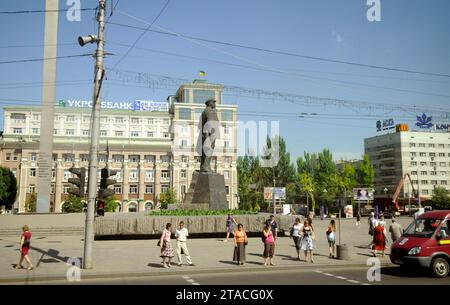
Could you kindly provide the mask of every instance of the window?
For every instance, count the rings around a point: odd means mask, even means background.
[[[90,131],[88,128],[87,130],[83,130],[82,133],[83,136],[89,136],[90,135]]]
[[[153,125],[154,124],[154,120],[152,119],[147,119],[147,122],[149,125]]]
[[[63,177],[63,181],[67,181],[68,179],[72,177],[72,175],[68,170],[64,170]]]
[[[435,144],[433,143],[429,143],[428,147],[433,148],[435,148]]]
[[[67,185],[66,184],[63,188],[63,192],[64,194],[68,194],[68,191],[71,186]]]
[[[419,147],[426,147],[426,144],[424,143],[419,143]]]
[[[442,176],[446,176],[446,172],[445,171],[441,171],[440,174]]]
[[[226,195],[229,195],[230,193],[230,188],[227,184],[225,187],[226,191]]]
[[[411,166],[417,166],[417,162],[416,161],[412,161],[411,164]]]
[[[117,131],[116,129],[115,134],[115,136],[118,137],[122,137],[123,135],[123,131]]]
[[[105,130],[100,130],[100,136],[105,137],[107,136],[107,131]]]
[[[434,153],[429,153],[430,158],[431,157],[435,157],[437,155]]]
[[[100,118],[100,122],[103,123],[107,123],[108,120],[107,117],[103,116],[101,117]]]
[[[107,162],[107,156],[103,154],[102,154],[98,156],[98,160],[99,162],[103,162],[103,163]]]
[[[168,186],[168,185],[161,185],[161,193],[165,194],[166,192],[167,194]]]
[[[189,108],[180,108],[179,111],[179,119],[186,120],[190,120],[191,118],[191,109]]]
[[[31,158],[30,156],[31,161],[37,161],[37,153],[31,153]]]
[[[131,124],[139,124],[139,118],[131,118]]]
[[[422,190],[422,194],[424,195],[428,195],[429,193],[429,191],[427,190]]]
[[[154,177],[154,175],[153,170],[146,170],[145,175],[145,181],[150,182],[148,181],[153,181]]]
[[[53,134],[56,135],[58,134],[58,130],[56,129],[55,128]]]
[[[439,157],[445,157],[445,153],[439,153]]]
[[[114,190],[116,194],[118,194],[122,193],[122,189],[121,185],[114,185]]]
[[[428,185],[428,180],[421,180],[421,184],[424,185]]]
[[[139,155],[130,155],[129,157],[129,161],[132,163],[138,163],[140,158],[139,159]]]
[[[139,137],[139,131],[131,131],[131,137]]]
[[[51,184],[51,189],[50,193],[53,194],[55,193],[55,184]]]
[[[230,141],[224,141],[224,148],[229,148],[230,146]]]
[[[30,184],[28,189],[28,193],[35,193],[36,189],[36,188],[34,184]]]
[[[441,167],[446,167],[446,162],[440,162],[439,165]]]
[[[51,174],[51,178],[55,178],[56,176],[56,170],[54,169],[52,169]]]
[[[138,179],[138,171],[137,169],[134,169],[130,170],[129,180],[132,181],[137,181]]]
[[[424,152],[420,152],[419,156],[420,154],[420,157],[425,157],[426,155],[426,153]]]
[[[437,185],[438,184],[437,180],[431,180],[431,185]]]
[[[195,156],[194,159],[196,163],[200,163],[201,161],[201,157],[199,156]]]
[[[39,128],[32,128],[32,134],[39,134]]]
[[[83,116],[82,120],[84,122],[82,123],[86,123],[90,122],[90,117],[88,116]]]
[[[138,192],[138,186],[136,185],[130,185],[129,189],[129,193],[132,194],[137,194]]]
[[[30,177],[36,177],[36,168],[30,168]]]
[[[447,185],[447,181],[446,180],[442,180],[441,183],[441,185]]]
[[[409,147],[416,147],[416,144],[415,143],[411,143],[410,142]]]
[[[231,157],[229,156],[225,156],[224,159],[224,163],[226,163],[230,164],[231,162]]]
[[[163,135],[164,138],[169,138],[170,136],[168,132],[164,132]]]
[[[146,163],[154,163],[155,159],[155,156],[151,155],[145,155],[144,158]]]
[[[169,179],[169,172],[167,170],[163,170],[162,172],[161,170],[161,178],[164,179]]]
[[[11,159],[11,154],[9,153],[7,153],[5,157],[6,161],[10,161]]]
[[[437,172],[435,171],[431,171],[430,174],[432,176],[436,176],[437,174]]]
[[[438,165],[437,164],[436,162],[430,162],[430,166],[434,167]]]
[[[232,128],[228,127],[224,127],[224,133],[225,135],[229,135],[230,133],[230,129]]]
[[[188,156],[184,155],[182,155],[181,158],[181,162],[184,163],[188,162]]]
[[[115,154],[117,155],[113,155],[113,162],[114,162],[118,163],[123,162],[123,155]]]
[[[63,158],[64,162],[74,162],[74,155],[72,154],[63,154]]]
[[[18,155],[14,154],[13,155],[13,161],[17,161],[18,159]]]
[[[152,194],[153,192],[153,185],[146,185],[145,188],[145,193],[148,194]]]
[[[154,137],[154,133],[152,131],[148,131],[150,132],[147,132],[147,137],[152,138]]]
[[[123,123],[124,119],[123,121],[123,117],[116,117],[115,119],[115,123],[119,123],[117,124]]]
[[[417,155],[417,153],[415,152],[410,152],[410,156],[412,157],[416,157]]]
[[[67,115],[66,118],[66,122],[75,122],[75,116],[73,115]]]
[[[229,179],[230,177],[230,171],[226,170],[222,173],[224,174],[224,179]]]
[[[422,161],[421,163],[420,161],[420,166],[427,166],[427,162]]]
[[[170,120],[168,119],[163,119],[163,124],[165,125],[169,125],[170,124]]]
[[[214,99],[215,95],[215,92],[212,90],[203,90],[195,89],[192,91],[193,95],[193,103],[200,104],[204,104],[207,100],[212,99]]]
[[[420,174],[423,175],[427,175],[427,171],[421,171]]]
[[[419,184],[418,183],[418,180],[412,180],[412,184],[415,185]]]
[[[39,119],[39,114],[33,114],[33,119],[34,121],[38,121]]]
[[[222,110],[221,113],[221,120],[224,121],[232,121],[233,119],[233,112],[230,110]]]
[[[13,128],[13,133],[16,134],[22,134],[23,129],[21,128]]]
[[[161,158],[161,162],[165,163],[169,163],[170,159],[171,158],[167,155],[162,155]]]
[[[412,171],[411,174],[413,175],[417,175],[418,172],[416,171]]]
[[[181,147],[187,147],[187,140],[183,140],[185,139],[181,140]]]
[[[66,129],[66,135],[73,136],[75,133],[74,129]]]
[[[445,144],[439,144],[438,147],[441,148],[445,148]]]
[[[187,170],[186,169],[182,169],[181,172],[181,178],[187,178]]]

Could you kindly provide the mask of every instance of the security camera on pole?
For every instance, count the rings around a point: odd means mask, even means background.
[[[98,13],[97,17],[98,25],[98,35],[90,35],[86,37],[79,37],[77,42],[82,46],[88,43],[97,43],[97,48],[95,54],[95,59],[93,99],[91,129],[90,158],[88,175],[89,179],[88,188],[88,206],[86,216],[85,241],[84,246],[83,269],[93,269],[92,252],[94,237],[94,222],[98,175],[98,158],[99,142],[100,120],[100,96],[102,81],[105,73],[103,65],[104,49],[105,14],[106,0],[99,0]]]

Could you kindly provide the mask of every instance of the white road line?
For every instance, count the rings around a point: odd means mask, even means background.
[[[355,284],[367,285],[371,285],[366,283],[361,283],[360,281],[348,279],[348,278],[341,276],[334,275],[330,273],[326,273],[322,271],[316,271],[314,272],[319,273],[327,276],[337,278],[335,279],[346,280],[348,282]]]
[[[191,284],[193,285],[201,285],[199,283],[195,282],[193,283]]]
[[[324,275],[334,277],[334,275],[329,273],[323,273]]]
[[[347,278],[342,276],[334,276],[335,278],[343,280],[347,280]]]
[[[190,283],[194,283],[195,281],[191,279],[186,279],[186,281]]]
[[[348,282],[356,284],[359,284],[360,282],[356,280],[347,280]]]
[[[187,276],[181,276],[185,279],[189,279],[191,277]]]
[[[181,277],[187,281],[187,282],[192,284],[193,285],[200,285],[199,283],[192,279],[188,276],[183,276]]]

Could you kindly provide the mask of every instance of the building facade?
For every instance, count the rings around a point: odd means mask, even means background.
[[[99,170],[108,165],[110,169],[117,170],[117,175],[110,177],[116,180],[114,197],[118,204],[118,211],[129,212],[148,210],[157,207],[159,196],[170,188],[174,189],[179,202],[183,199],[191,180],[193,171],[199,168],[199,158],[194,148],[199,131],[194,128],[199,113],[205,108],[205,98],[211,96],[217,99],[219,118],[223,121],[221,128],[225,138],[217,141],[212,167],[215,171],[224,175],[227,189],[227,198],[230,208],[237,208],[237,183],[236,160],[237,155],[235,126],[237,106],[221,104],[222,86],[197,80],[192,83],[181,86],[176,95],[169,97],[167,102],[162,103],[145,101],[114,103],[102,103],[100,123],[100,139]],[[51,201],[52,211],[59,212],[68,195],[68,189],[72,186],[67,180],[72,177],[69,167],[88,167],[90,136],[91,110],[89,102],[68,100],[59,102],[55,107],[53,143],[53,162],[51,182]],[[19,192],[14,207],[19,212],[25,212],[25,203],[32,193],[38,193],[37,184],[39,167],[38,160],[40,132],[40,108],[27,106],[4,106],[4,125],[3,136],[0,141],[0,165],[10,168],[17,179]],[[109,156],[105,155],[108,142]]]
[[[411,176],[413,186],[416,192],[420,191],[420,196],[422,200],[430,199],[436,187],[440,186],[450,190],[450,132],[446,131],[408,131],[408,128],[404,131],[398,130],[395,132],[364,139],[365,151],[369,156],[375,172],[375,191],[378,196],[392,197],[402,177],[408,174]],[[406,181],[400,194],[400,198],[408,198],[412,192],[410,184]]]

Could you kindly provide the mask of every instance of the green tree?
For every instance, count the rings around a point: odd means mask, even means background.
[[[25,209],[27,213],[35,213],[36,211],[37,196],[35,192],[33,192],[26,200],[25,205]]]
[[[450,207],[450,193],[446,188],[442,187],[437,187],[434,191],[433,195],[431,199],[436,208],[443,209],[449,209]]]
[[[366,187],[373,187],[374,185],[374,170],[373,166],[370,162],[369,155],[365,154],[361,163],[360,163],[357,175],[358,181],[359,186]]]
[[[166,192],[166,193],[160,195],[159,197],[159,201],[161,205],[161,209],[167,209],[169,203],[170,204],[174,204],[177,202],[175,190],[172,188],[168,188]]]
[[[315,200],[314,195],[316,191],[316,185],[313,176],[308,173],[304,172],[299,174],[299,182],[301,190],[311,199],[311,205],[313,211],[315,208]]]
[[[0,206],[5,206],[6,209],[11,209],[16,199],[17,193],[17,181],[13,173],[9,169],[4,167],[0,167]]]
[[[113,196],[109,196],[111,197],[107,197],[104,201],[105,201],[105,212],[115,212],[119,205],[118,203]]]
[[[82,202],[81,198],[71,194],[69,194],[63,205],[61,209],[63,213],[79,213],[83,211],[84,204]]]
[[[317,185],[316,190],[316,196],[321,199],[321,202],[326,205],[330,205],[339,193],[339,181],[337,180],[336,173],[337,172],[335,164],[333,160],[332,153],[328,149],[324,149],[323,151],[318,153],[318,158],[317,156],[318,164],[318,170],[314,173],[314,177]]]

